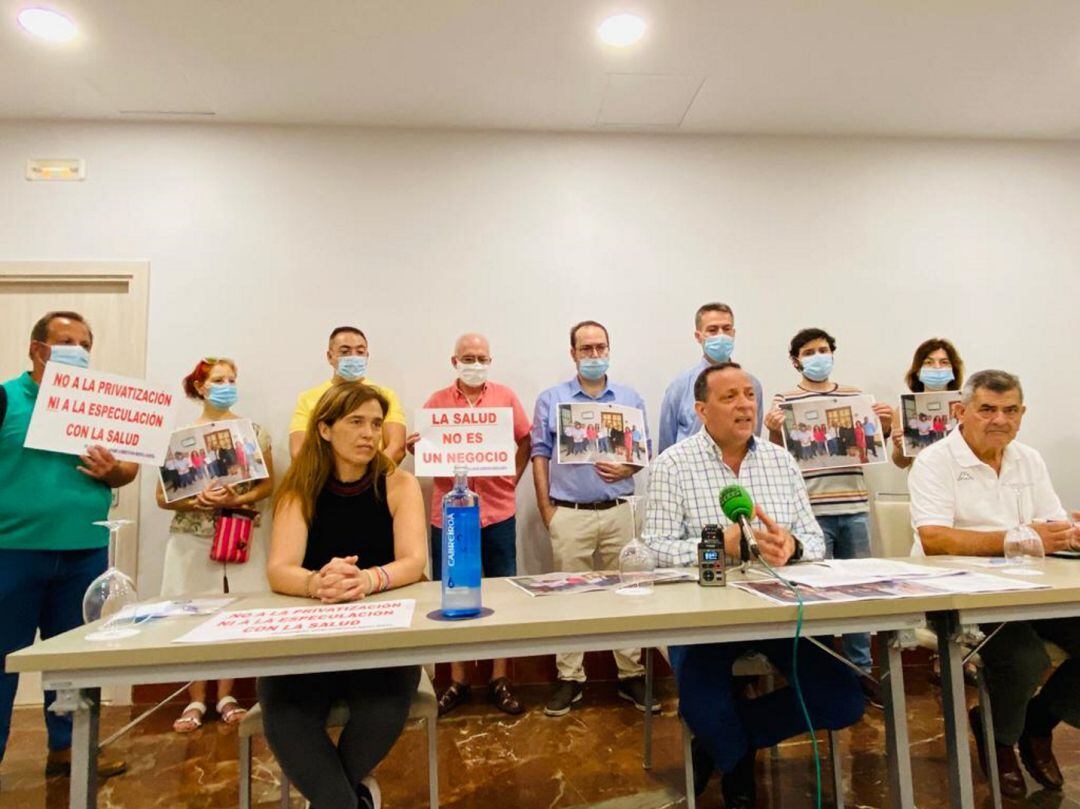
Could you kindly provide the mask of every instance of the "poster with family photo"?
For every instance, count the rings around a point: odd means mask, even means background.
[[[785,445],[803,471],[867,465],[886,462],[888,454],[880,422],[873,409],[874,399],[870,394],[838,397],[822,396],[779,405],[785,415],[784,428]]]
[[[160,477],[166,501],[170,503],[194,496],[211,485],[228,485],[267,478],[268,472],[251,420],[236,419],[183,428],[172,433],[165,463],[160,469]]]
[[[594,464],[599,461],[645,466],[649,460],[644,415],[640,409],[620,405],[597,403],[563,403],[558,405],[559,435],[557,461],[563,464]]]
[[[900,412],[903,429],[903,456],[915,458],[921,451],[947,436],[958,425],[958,409],[961,405],[961,393],[957,391],[937,391],[901,395]]]

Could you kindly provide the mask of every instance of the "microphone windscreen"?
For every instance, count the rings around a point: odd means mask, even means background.
[[[737,522],[740,517],[752,518],[754,511],[754,505],[752,499],[746,490],[738,485],[728,485],[720,492],[719,499],[722,510],[725,516],[733,522]]]

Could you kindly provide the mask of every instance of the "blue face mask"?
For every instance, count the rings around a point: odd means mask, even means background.
[[[579,361],[578,368],[580,375],[586,379],[595,381],[604,377],[608,370],[609,366],[609,358],[587,358]]]
[[[825,354],[819,353],[801,360],[802,370],[803,375],[808,379],[815,382],[822,382],[828,379],[833,369],[834,361],[832,354]]]
[[[718,334],[718,335],[707,337],[702,345],[706,356],[712,361],[718,363],[727,362],[730,358],[733,352],[734,346],[734,340],[731,336],[724,334]]]
[[[950,368],[936,368],[924,367],[919,370],[918,378],[928,390],[944,390],[955,378],[954,371]]]
[[[82,368],[89,368],[90,354],[84,347],[77,345],[51,345],[50,361],[61,364]]]
[[[337,374],[343,379],[347,381],[355,381],[364,378],[366,374],[367,364],[368,359],[366,356],[354,355],[340,357],[337,362]]]
[[[206,401],[219,410],[227,410],[235,404],[238,398],[238,393],[236,383],[220,383],[209,385],[207,390]]]

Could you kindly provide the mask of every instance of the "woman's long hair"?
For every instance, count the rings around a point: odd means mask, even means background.
[[[379,402],[384,419],[389,409],[388,401],[377,389],[359,382],[338,382],[330,387],[318,401],[310,418],[302,447],[286,473],[274,499],[275,511],[288,501],[294,500],[299,503],[305,522],[310,526],[315,510],[316,501],[334,470],[334,453],[330,442],[319,434],[319,424],[331,426],[338,420],[347,416],[369,401]],[[373,486],[378,496],[380,484],[395,468],[393,461],[379,448],[360,481],[362,487]],[[376,439],[377,448],[381,445],[381,436]]]

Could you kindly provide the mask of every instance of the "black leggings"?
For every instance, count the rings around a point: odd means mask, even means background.
[[[403,730],[420,677],[419,666],[280,676],[259,678],[257,685],[258,698],[263,710],[265,736],[283,771],[315,809],[355,809],[359,804],[356,792],[357,786],[387,754]],[[343,700],[349,706],[350,716],[336,748],[327,733],[326,720],[333,703]]]

